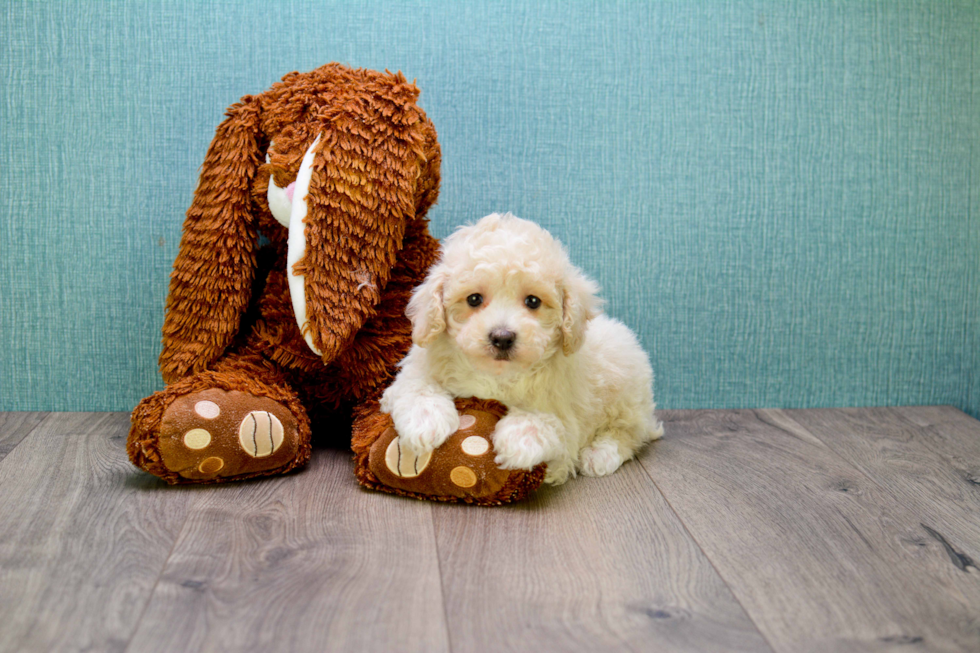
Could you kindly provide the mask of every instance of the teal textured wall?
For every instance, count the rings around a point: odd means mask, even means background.
[[[436,236],[490,212],[507,210],[541,223],[567,244],[575,261],[602,283],[609,311],[636,329],[654,361],[659,405],[672,408],[945,403],[980,414],[980,8],[977,2],[497,2],[275,2],[232,0],[206,3],[126,2],[2,3],[0,16],[0,410],[126,410],[161,385],[156,366],[167,281],[199,166],[224,109],[244,94],[262,91],[284,74],[335,60],[365,67],[398,70],[419,81],[423,105],[439,130],[444,156],[443,196],[431,215]]]

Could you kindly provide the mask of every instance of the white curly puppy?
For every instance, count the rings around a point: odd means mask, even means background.
[[[500,401],[510,409],[492,435],[497,465],[507,469],[529,469],[542,462],[548,463],[546,483],[561,484],[578,471],[591,477],[611,474],[644,444],[663,435],[662,427],[655,415],[650,360],[628,327],[598,311],[597,285],[571,264],[563,247],[544,228],[508,214],[491,214],[473,225],[460,228],[444,241],[440,259],[414,293],[407,310],[413,324],[413,347],[402,363],[398,376],[382,397],[381,409],[391,415],[403,445],[420,454],[441,445],[460,425],[453,398],[471,396]]]

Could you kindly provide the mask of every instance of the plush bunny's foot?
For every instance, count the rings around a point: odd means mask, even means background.
[[[137,466],[172,483],[201,483],[243,479],[255,476],[282,473],[306,462],[310,452],[308,429],[300,429],[300,420],[280,401],[238,390],[210,388],[178,395],[167,402],[154,395],[135,410],[129,445],[130,457]],[[158,404],[159,418],[158,426],[153,427],[153,404]]]
[[[296,418],[279,403],[264,397],[258,397],[242,392],[211,389],[189,394],[174,401],[164,413],[158,444],[164,465],[184,478],[194,480],[209,480],[219,476],[227,478],[277,469],[293,460],[297,455],[299,442]]]
[[[402,443],[389,415],[377,412],[362,416],[355,423],[354,446],[357,476],[362,484],[372,488],[418,498],[495,505],[522,499],[539,486],[544,476],[544,464],[532,470],[508,470],[499,468],[494,461],[496,455],[492,443],[492,436],[498,421],[507,410],[499,404],[471,399],[456,400],[460,427],[438,447],[420,455]]]

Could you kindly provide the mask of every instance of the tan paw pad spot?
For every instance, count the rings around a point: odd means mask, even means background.
[[[488,451],[490,446],[488,441],[483,437],[473,435],[475,436],[470,436],[463,440],[460,446],[463,452],[471,456],[480,456],[484,454]]]
[[[466,430],[472,428],[476,424],[477,420],[475,416],[469,414],[465,414],[460,417],[459,426],[459,430]]]
[[[469,467],[459,466],[451,470],[450,475],[450,480],[456,485],[460,487],[467,488],[472,487],[476,484],[477,480],[476,474]]]
[[[249,455],[256,458],[268,457],[282,445],[284,437],[284,430],[281,421],[269,411],[252,411],[245,416],[240,425],[239,432],[239,442],[243,450]]]
[[[224,466],[224,461],[218,457],[210,457],[203,460],[198,467],[198,471],[204,474],[214,474],[221,470]]]
[[[412,478],[418,476],[428,465],[432,456],[432,451],[425,452],[420,456],[415,455],[407,449],[403,449],[400,445],[400,438],[395,437],[387,448],[385,458],[386,465],[391,472],[397,476],[404,478]]]
[[[218,417],[221,411],[219,406],[214,402],[206,400],[202,400],[197,402],[194,407],[196,414],[205,419],[214,419]]]
[[[211,443],[212,437],[208,431],[202,428],[196,428],[190,430],[183,435],[183,442],[186,447],[193,450],[199,450],[205,448]]]

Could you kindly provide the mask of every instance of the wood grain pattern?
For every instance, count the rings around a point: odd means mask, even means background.
[[[129,651],[397,651],[439,652],[449,650],[429,504],[361,490],[356,484],[348,452],[319,450],[303,473],[222,486],[202,487]]]
[[[126,646],[183,522],[187,493],[170,491],[159,481],[132,468],[126,457],[125,444],[129,414],[51,414],[0,462],[0,615],[0,652],[80,650],[119,651]]]
[[[9,412],[0,414],[0,461],[36,427],[49,414],[40,412]]]
[[[772,411],[772,419],[791,420],[817,437],[836,453],[852,464],[918,517],[922,530],[919,545],[945,551],[952,566],[950,582],[957,584],[962,580],[971,588],[977,587],[973,579],[960,579],[957,572],[976,572],[980,559],[980,423],[957,410],[947,407],[942,412],[899,408],[819,409],[792,412]]]
[[[786,428],[764,411],[671,411],[664,416],[667,435],[654,454],[641,459],[665,497],[773,647],[781,651],[857,651],[917,647],[923,650],[980,650],[980,575],[953,573],[944,549],[923,542],[920,517],[804,429]]]
[[[666,437],[608,479],[575,479],[560,488],[544,488],[528,503],[489,509],[419,502],[358,489],[348,453],[320,449],[306,471],[288,476],[210,487],[169,487],[128,465],[124,447],[128,414],[0,414],[0,448],[20,439],[0,462],[0,651],[177,651],[484,650],[980,651],[980,423],[950,407],[665,412]]]
[[[450,635],[453,651],[712,651],[767,651],[771,650],[697,546],[691,540],[639,464],[633,462],[606,479],[579,478],[560,487],[541,489],[533,502],[497,509],[479,510],[457,505],[434,505],[436,530]]]

